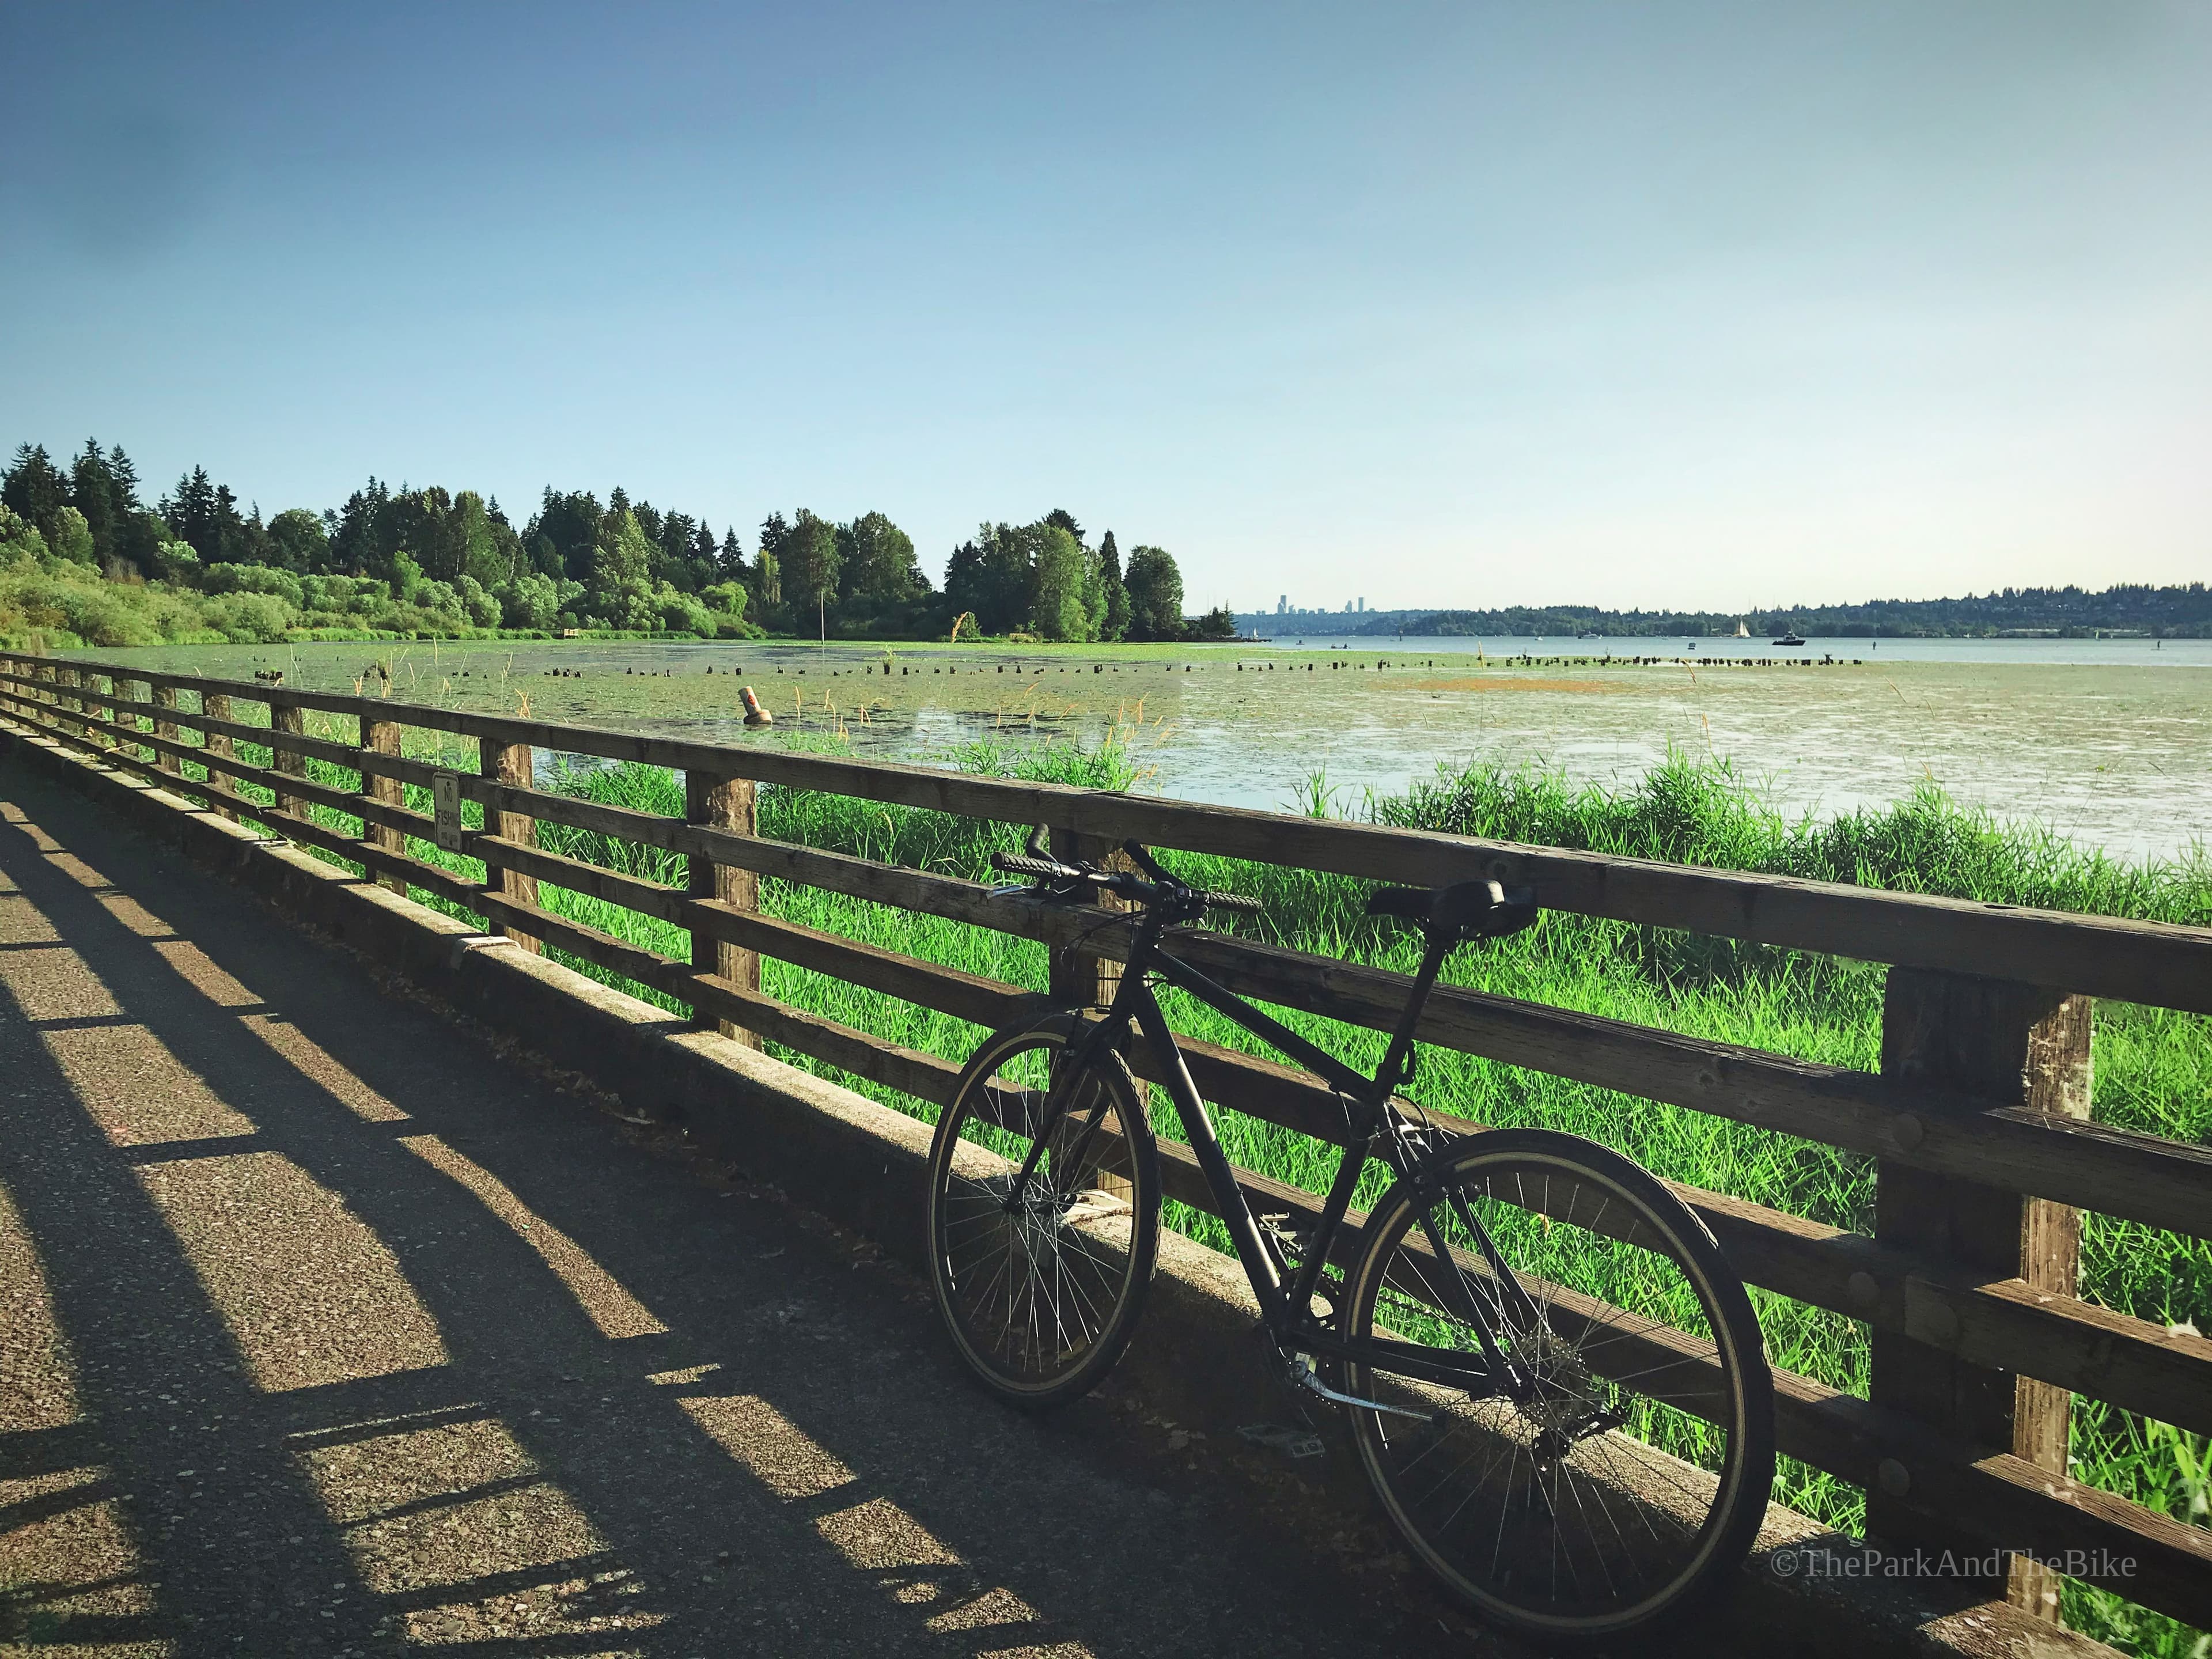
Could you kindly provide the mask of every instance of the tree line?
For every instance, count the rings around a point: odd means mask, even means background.
[[[1279,635],[1285,629],[1382,636],[1503,637],[1606,637],[1713,636],[1732,635],[1740,621],[1755,635],[1778,635],[1787,629],[1824,637],[1911,637],[2085,636],[2116,633],[2170,637],[2212,636],[2212,590],[2197,582],[2162,586],[2121,584],[2097,592],[2079,586],[2006,588],[1979,595],[1921,600],[1881,599],[1862,603],[1740,611],[1614,611],[1592,606],[1508,607],[1488,610],[1406,610],[1352,613],[1243,613],[1239,622]]]
[[[749,556],[738,531],[615,490],[607,496],[546,488],[535,511],[519,527],[494,497],[437,487],[396,489],[374,477],[337,509],[288,508],[270,518],[196,466],[149,507],[126,453],[92,440],[64,465],[40,445],[21,444],[0,483],[0,567],[64,582],[102,579],[118,592],[42,600],[112,636],[130,614],[169,619],[141,626],[165,637],[179,629],[254,638],[362,631],[447,635],[492,629],[692,635],[708,639],[781,634],[845,638],[928,637],[954,630],[1060,641],[1228,637],[1235,628],[1225,610],[1186,619],[1181,576],[1173,556],[1154,545],[1134,548],[1125,568],[1110,530],[1093,549],[1073,515],[1059,509],[1030,524],[987,523],[952,553],[942,592],[920,567],[911,538],[881,511],[834,523],[807,509],[769,515]],[[131,601],[128,591],[152,586],[169,597]],[[109,636],[94,644],[149,642]],[[82,635],[72,621],[48,626]]]

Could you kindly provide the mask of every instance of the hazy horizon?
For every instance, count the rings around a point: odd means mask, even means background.
[[[1192,605],[1482,609],[1547,603],[1711,611],[2203,579],[2212,573],[2212,229],[2200,207],[2212,182],[2212,7],[1559,7],[911,9],[858,4],[808,9],[393,8],[353,18],[258,7],[10,9],[0,41],[18,74],[0,118],[0,426],[66,453],[91,433],[131,451],[152,499],[196,464],[264,509],[336,506],[369,476],[495,494],[520,523],[545,486],[629,492],[755,535],[769,511],[886,512],[910,532],[933,577],[979,518],[1029,520],[1053,508],[1177,554]]]

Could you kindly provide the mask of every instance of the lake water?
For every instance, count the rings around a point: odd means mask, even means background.
[[[1352,807],[1364,789],[1389,793],[1442,763],[1482,760],[1546,767],[1617,787],[1635,781],[1674,748],[1727,758],[1789,809],[1824,812],[1893,801],[1923,778],[2004,817],[2041,818],[2080,842],[2134,857],[2173,855],[2212,840],[2212,641],[1816,640],[1796,650],[1735,640],[1555,641],[1319,640],[1194,647],[1001,647],[591,641],[191,647],[88,653],[167,670],[240,678],[278,666],[294,687],[349,691],[386,662],[396,697],[536,717],[728,740],[773,741],[789,732],[844,732],[861,753],[927,757],[977,737],[1101,737],[1117,723],[1132,734],[1151,790],[1187,799],[1270,808],[1287,805],[1316,772]],[[750,683],[779,718],[773,734],[745,731],[737,691]]]

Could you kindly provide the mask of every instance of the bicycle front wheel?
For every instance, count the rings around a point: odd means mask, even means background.
[[[1157,1148],[1138,1087],[1118,1054],[1103,1054],[1077,1075],[1067,1048],[1081,1030],[1078,1016],[1065,1013],[995,1034],[972,1057],[937,1127],[931,1154],[927,1222],[935,1301],[959,1354],[982,1383],[1010,1403],[1032,1411],[1059,1405],[1086,1393],[1114,1366],[1132,1334],[1157,1257],[1160,1198]]]
[[[1395,1188],[1373,1215],[1347,1296],[1347,1335],[1370,1344],[1375,1364],[1348,1366],[1349,1391],[1419,1415],[1353,1411],[1355,1443],[1384,1510],[1414,1553],[1451,1589],[1489,1617],[1553,1641],[1613,1638],[1680,1613],[1745,1558],[1764,1513],[1774,1461],[1771,1379],[1749,1300],[1704,1225],[1660,1181],[1631,1161],[1582,1138],[1539,1129],[1486,1132]],[[1481,1376],[1494,1349],[1505,1363],[1487,1382],[1454,1389],[1437,1379]]]

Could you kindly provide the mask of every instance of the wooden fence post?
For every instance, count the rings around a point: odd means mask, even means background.
[[[1085,950],[1054,951],[1049,959],[1048,991],[1055,1002],[1103,1006],[1109,1005],[1117,991],[1121,973],[1121,963]],[[1111,869],[1133,867],[1118,844],[1111,839],[1055,828],[1049,832],[1049,846],[1054,856],[1068,862],[1084,861]],[[1109,894],[1094,894],[1091,902],[1108,910],[1121,909],[1121,902]]]
[[[102,676],[89,671],[80,673],[80,683],[86,695],[79,701],[86,721],[85,734],[95,748],[112,747],[113,740],[100,728],[100,720],[103,714],[112,718],[112,708],[105,705],[100,696]]]
[[[304,712],[301,708],[270,702],[270,717],[272,735],[304,736]],[[273,769],[281,775],[305,777],[307,756],[298,751],[271,745]],[[274,808],[280,816],[298,816],[305,814],[307,803],[301,799],[277,791]]]
[[[228,695],[202,693],[202,711],[210,720],[228,721],[232,717],[232,701]],[[203,747],[208,754],[227,759],[234,757],[234,746],[231,738],[211,732],[203,732]],[[208,790],[213,796],[236,798],[237,791],[234,780],[209,768]],[[210,803],[222,817],[234,823],[240,816],[234,807],[217,799]]]
[[[2090,1107],[2091,999],[2011,981],[1893,966],[1886,985],[1881,1073],[1943,1084],[1988,1100],[2085,1120]],[[1954,1176],[1936,1175],[1884,1159],[1878,1164],[1875,1235],[1880,1243],[1957,1263],[1976,1276],[2021,1279],[2035,1290],[2067,1297],[2076,1293],[2080,1211]],[[2066,1471],[2071,1395],[2064,1389],[1965,1361],[1913,1337],[1915,1326],[1938,1341],[1955,1337],[1956,1314],[1932,1297],[1920,1310],[1908,1298],[1905,1332],[1871,1332],[1870,1401],[1929,1424],[1957,1440],[2007,1451],[2060,1475]],[[1905,1462],[1886,1458],[1869,1498],[1869,1533],[1912,1545],[1976,1551],[1974,1542],[1910,1508],[1913,1472]],[[2059,1576],[2021,1554],[2013,1556],[2007,1583],[1991,1589],[2031,1615],[2057,1620]],[[1925,1131],[1909,1115],[1899,1119],[1892,1133],[1909,1148]]]
[[[533,750],[529,745],[504,743],[488,737],[479,738],[479,773],[484,780],[514,787],[528,789],[533,783]],[[538,901],[538,878],[498,865],[495,853],[485,849],[486,890],[519,904],[535,906]],[[488,831],[510,842],[535,846],[535,820],[529,816],[497,810],[487,805],[483,819]],[[543,954],[543,940],[519,931],[513,924],[495,915],[491,924],[521,949]]]
[[[691,825],[749,836],[757,835],[757,786],[752,780],[717,777],[698,770],[685,771],[686,822]],[[696,899],[714,899],[738,910],[758,910],[758,877],[751,871],[716,862],[696,853],[688,855],[688,895]],[[749,948],[714,939],[696,928],[691,933],[691,959],[694,968],[758,993],[762,981],[759,953]],[[716,1022],[720,1033],[750,1048],[761,1048],[762,1038],[725,1018]]]
[[[178,693],[173,686],[163,684],[154,688],[153,701],[159,708],[174,710],[178,705]],[[179,729],[173,721],[165,721],[156,715],[154,728],[155,737],[173,743],[179,741]],[[180,775],[182,760],[173,752],[159,751],[156,757],[156,763],[161,770],[172,775]]]
[[[401,728],[397,723],[362,714],[360,719],[360,748],[368,753],[397,756],[400,753]],[[404,805],[404,787],[400,779],[363,770],[362,793],[368,800],[396,805]],[[372,846],[400,854],[404,853],[404,833],[399,829],[364,820],[363,839]],[[377,884],[404,896],[408,889],[404,876],[372,870],[371,874]]]

